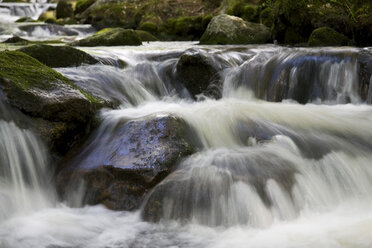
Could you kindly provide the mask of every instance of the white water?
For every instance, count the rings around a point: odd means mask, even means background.
[[[137,48],[88,48],[89,52],[109,57],[113,54],[129,64],[129,68],[121,69],[110,66],[98,65],[58,69],[65,75],[75,81],[80,86],[121,102],[121,109],[101,111],[103,122],[100,135],[104,135],[107,126],[113,125],[123,119],[128,120],[145,116],[170,114],[181,117],[193,127],[202,145],[201,150],[178,165],[178,170],[161,183],[168,186],[169,193],[163,200],[162,222],[155,224],[141,221],[141,213],[115,212],[100,206],[76,208],[68,208],[61,203],[55,206],[54,198],[49,196],[47,202],[30,210],[14,209],[1,202],[1,209],[12,210],[12,214],[0,221],[0,247],[222,247],[248,247],[259,248],[316,247],[327,248],[372,247],[372,142],[372,107],[364,103],[356,91],[357,68],[352,60],[318,61],[320,65],[315,72],[325,78],[323,82],[329,82],[329,89],[342,88],[335,94],[327,95],[322,99],[314,98],[311,103],[303,105],[287,100],[275,103],[256,99],[247,82],[262,72],[270,73],[267,57],[278,60],[274,68],[305,52],[316,53],[320,50],[294,50],[268,46],[227,52],[218,47],[208,48],[208,52],[215,55],[227,65],[223,72],[224,80],[223,99],[195,102],[167,83],[163,72],[173,67],[179,52],[195,45],[188,43],[166,44],[156,43]],[[270,203],[266,204],[255,186],[256,178],[263,179],[262,191]],[[187,220],[179,220],[177,210],[187,206],[189,212]],[[21,132],[33,136],[29,131],[21,131],[12,124],[2,122],[0,127],[17,129],[7,133]],[[29,190],[40,196],[47,196],[31,182]],[[293,66],[290,81],[296,83],[303,74],[297,74]],[[286,189],[281,183],[287,183],[293,172],[293,187]],[[152,57],[174,53],[170,58],[153,60]],[[31,151],[35,170],[40,163]],[[18,185],[5,180],[3,185]],[[182,191],[177,191],[180,184],[185,186]],[[28,195],[17,191],[16,196]],[[24,206],[32,206],[35,200]],[[31,149],[35,144],[22,149]],[[257,69],[260,60],[262,68]],[[14,154],[12,149],[6,153]],[[234,73],[241,75],[235,78]]]

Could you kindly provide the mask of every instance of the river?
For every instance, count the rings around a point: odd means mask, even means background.
[[[177,116],[192,127],[201,147],[197,152],[180,162],[174,171],[147,195],[150,201],[164,186],[168,192],[162,199],[161,221],[155,223],[145,222],[142,217],[145,206],[134,212],[108,210],[103,206],[85,206],[77,204],[81,199],[78,189],[70,193],[70,200],[60,202],[55,192],[53,162],[44,145],[34,133],[16,126],[11,120],[0,120],[0,247],[11,248],[43,247],[48,248],[123,247],[133,248],[148,247],[243,247],[262,248],[317,247],[331,248],[372,247],[372,128],[372,92],[368,90],[372,78],[362,83],[361,72],[361,54],[372,54],[372,48],[292,48],[273,45],[251,46],[200,46],[193,42],[151,42],[138,47],[97,47],[81,49],[95,56],[119,59],[129,64],[125,69],[102,64],[56,69],[80,87],[103,97],[120,103],[119,109],[104,109],[100,111],[101,125],[92,135],[89,151],[84,152],[82,163],[89,160],[100,147],[99,141],[112,133],[110,127],[121,121],[127,121],[149,116]],[[194,100],[184,87],[172,79],[178,58],[185,52],[206,54],[218,65],[222,84],[219,89],[222,96],[219,100],[200,95]]]

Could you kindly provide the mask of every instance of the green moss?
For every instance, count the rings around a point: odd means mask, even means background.
[[[48,19],[54,19],[54,20],[56,19],[56,15],[55,11],[47,11],[43,13],[39,16],[38,21],[44,21]]]
[[[79,0],[76,2],[75,9],[75,14],[77,14],[81,13],[87,9],[89,7],[97,1],[95,0]]]
[[[135,30],[135,31],[138,35],[140,37],[141,41],[158,41],[158,39],[150,33],[146,31],[140,30]]]
[[[25,90],[32,88],[36,88],[48,90],[52,87],[52,84],[49,84],[57,81],[71,85],[70,81],[59,73],[44,65],[37,60],[19,51],[5,51],[0,53],[0,77],[6,80],[18,88]]]
[[[57,19],[64,18],[72,17],[73,15],[73,9],[71,4],[65,0],[60,0],[57,5],[56,10],[56,17]]]
[[[105,29],[100,31],[92,36],[86,38],[73,43],[73,45],[84,46],[114,46],[131,45],[135,46],[137,45],[141,45],[141,39],[135,31],[129,29],[115,28],[111,28],[109,29]]]
[[[262,24],[263,24],[268,27],[272,27],[274,24],[274,16],[273,11],[270,7],[263,9],[260,14],[262,22]]]
[[[312,32],[308,41],[308,45],[311,46],[341,46],[348,45],[349,41],[347,37],[331,28],[327,27],[322,27],[316,29]]]
[[[257,19],[257,8],[255,6],[251,5],[245,5],[244,7],[242,16],[241,16],[244,20],[249,21],[256,21]]]
[[[78,90],[91,102],[95,104],[101,104],[99,100],[80,89],[79,89],[61,74],[46,66],[37,60],[22,52],[18,51],[4,51],[0,53],[0,81],[5,82],[16,91],[20,92],[29,90],[30,89],[34,89],[49,90],[54,88],[56,84],[63,83],[69,85],[73,88]]]
[[[88,54],[82,51],[69,46],[52,46],[39,44],[19,49],[20,51],[25,53],[34,58],[38,60],[44,64],[50,67],[62,67],[79,66],[82,64],[94,64],[99,62],[97,60]]]
[[[22,17],[15,21],[15,22],[19,23],[26,22],[37,22],[35,20],[29,17]]]
[[[140,31],[141,30],[143,30],[154,34],[155,33],[158,31],[158,27],[155,23],[149,22],[145,22],[143,23],[139,26]]]
[[[11,43],[19,45],[26,45],[30,42],[27,40],[17,36],[14,36],[4,41],[3,43]]]

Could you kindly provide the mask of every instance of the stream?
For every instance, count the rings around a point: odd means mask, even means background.
[[[81,154],[81,166],[103,162],[95,154],[104,146],[103,140],[112,134],[112,127],[119,123],[151,116],[175,116],[183,120],[194,130],[193,135],[200,143],[198,151],[179,162],[172,173],[151,191],[140,209],[132,212],[110,210],[101,205],[89,206],[80,204],[83,195],[78,188],[71,193],[66,201],[58,200],[54,181],[54,163],[45,146],[32,131],[20,128],[12,121],[0,120],[0,235],[0,247],[9,248],[104,248],[185,247],[206,248],[247,247],[254,248],[314,248],[366,248],[372,246],[372,106],[371,76],[363,79],[361,61],[366,58],[372,62],[372,48],[337,47],[319,48],[293,48],[274,45],[220,46],[200,46],[194,42],[150,42],[138,47],[102,47],[78,48],[94,56],[123,61],[129,66],[122,68],[100,64],[56,69],[79,87],[105,99],[119,102],[117,109],[104,109],[100,111],[101,124],[92,135]],[[206,95],[191,96],[187,89],[175,77],[177,60],[185,53],[204,53],[219,69],[221,99],[216,100]],[[159,221],[152,223],[143,220],[147,202],[153,199],[163,202]],[[16,28],[11,22],[0,35],[5,38]],[[78,39],[91,32],[80,31],[73,39]],[[34,33],[22,33],[26,37],[35,37]],[[49,30],[42,39],[51,39]],[[52,36],[64,39],[65,34]],[[37,11],[26,15],[37,15]]]

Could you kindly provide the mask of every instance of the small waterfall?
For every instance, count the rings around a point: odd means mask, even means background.
[[[31,131],[21,129],[11,122],[0,121],[0,138],[5,141],[0,144],[0,246],[11,247],[208,247],[319,247],[323,248],[368,247],[372,244],[371,234],[372,175],[371,88],[371,48],[286,48],[275,46],[199,46],[189,43],[150,43],[140,47],[80,48],[99,58],[101,64],[56,69],[79,87],[110,103],[113,108],[100,110],[102,122],[79,153],[76,163],[85,168],[102,165],[105,158],[98,151],[111,142],[115,129],[126,122],[139,118],[168,115],[183,120],[190,128],[198,143],[192,155],[183,157],[166,178],[152,189],[139,211],[134,213],[107,210],[103,206],[71,208],[62,204],[55,208],[55,196],[49,181],[47,156],[42,145]],[[201,97],[196,102],[178,76],[176,68],[181,55],[189,48],[214,58],[210,60],[218,64],[222,95],[220,99]],[[79,203],[80,189],[70,185],[73,191],[69,197]]]
[[[10,217],[14,214],[25,213],[53,205],[54,197],[52,186],[50,180],[50,170],[46,152],[44,147],[31,131],[19,129],[13,122],[7,122],[0,120],[0,137],[1,141],[0,146],[0,199],[2,203],[0,209],[0,221]]]
[[[1,22],[11,22],[16,20],[21,17],[30,17],[34,19],[38,19],[39,16],[44,12],[49,9],[54,9],[56,8],[56,4],[44,3],[4,3],[0,2],[0,18]]]

